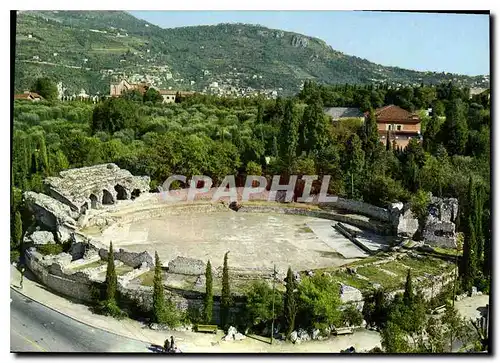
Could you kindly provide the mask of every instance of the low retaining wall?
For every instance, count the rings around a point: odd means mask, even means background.
[[[254,213],[272,213],[307,216],[312,217],[333,220],[345,223],[383,235],[392,235],[392,228],[389,224],[385,224],[381,222],[359,218],[346,214],[342,214],[331,211],[321,210],[314,210],[303,208],[299,208],[276,206],[258,206],[242,205],[237,212]]]
[[[140,252],[141,253],[133,252],[129,252],[124,250],[120,248],[118,251],[114,251],[114,256],[115,260],[118,260],[131,267],[136,268],[140,267],[142,264],[146,264],[149,268],[154,268],[154,261],[152,256],[146,251]],[[99,250],[99,255],[102,260],[107,260],[108,254],[108,249],[103,248]]]
[[[336,202],[331,202],[320,204],[322,205],[334,208],[356,213],[367,216],[386,222],[391,222],[391,214],[388,209],[378,207],[373,205],[358,201],[341,198],[339,197]]]
[[[32,249],[27,251],[25,260],[28,267],[42,283],[51,289],[63,295],[85,302],[91,302],[91,281],[87,279],[81,274],[75,274],[75,276],[64,274],[62,266],[58,263],[53,261],[53,259],[45,259],[44,256]]]

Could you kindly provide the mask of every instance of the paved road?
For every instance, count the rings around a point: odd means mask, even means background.
[[[11,289],[10,315],[11,323],[10,337],[11,345],[11,352],[132,352],[150,352],[148,344],[109,333],[105,331],[85,325],[43,306]]]

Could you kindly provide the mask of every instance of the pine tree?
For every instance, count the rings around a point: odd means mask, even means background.
[[[210,324],[212,320],[213,304],[213,290],[212,285],[213,287],[212,269],[211,264],[209,259],[206,266],[205,276],[206,280],[206,290],[204,300],[204,310],[203,317],[206,324]]]
[[[290,267],[289,268],[287,273],[286,282],[286,290],[284,298],[284,309],[286,328],[286,335],[287,339],[293,331],[295,327],[295,320],[297,313],[298,308],[297,304],[296,291],[295,291],[297,283]]]
[[[107,302],[114,303],[116,302],[117,278],[114,261],[114,255],[112,242],[110,242],[107,265],[105,284],[106,288],[106,292],[105,299]]]
[[[405,289],[403,297],[403,302],[404,300],[405,305],[409,307],[412,306],[414,298],[414,294],[413,290],[412,281],[411,271],[412,270],[408,269],[406,281],[405,285]]]
[[[157,251],[155,251],[155,266],[154,279],[153,302],[153,322],[158,323],[165,323],[165,300],[163,283],[162,276],[161,262],[158,255]]]
[[[229,282],[228,259],[228,251],[224,256],[223,272],[222,277],[222,288],[220,308],[221,314],[221,324],[224,330],[229,323],[230,308],[231,302],[230,289]]]

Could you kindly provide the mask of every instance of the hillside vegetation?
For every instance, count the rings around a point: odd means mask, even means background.
[[[163,29],[138,19],[127,13],[118,11],[30,11],[18,13],[16,36],[16,52],[15,87],[18,92],[30,86],[30,80],[46,75],[64,83],[70,93],[78,93],[82,87],[91,94],[99,93],[108,94],[110,78],[124,75],[128,77],[148,75],[157,86],[181,89],[206,90],[211,83],[242,89],[249,87],[259,90],[275,90],[284,95],[296,93],[305,79],[327,84],[359,84],[376,83],[427,84],[453,80],[459,86],[489,86],[489,77],[472,77],[440,73],[414,71],[378,65],[363,59],[343,54],[333,49],[322,40],[294,33],[271,29],[260,26],[240,24],[226,24]]]

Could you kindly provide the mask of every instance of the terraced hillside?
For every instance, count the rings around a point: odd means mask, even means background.
[[[386,67],[336,51],[321,40],[299,34],[252,25],[240,24],[227,24],[163,29],[138,19],[127,13],[116,11],[29,11],[18,13],[16,36],[16,90],[20,91],[29,86],[33,79],[42,75],[47,75],[63,82],[70,92],[79,92],[82,87],[91,94],[108,92],[110,78],[124,75],[130,78],[147,76],[150,81],[162,87],[170,86],[181,89],[207,90],[211,87],[245,88],[275,90],[279,93],[288,94],[297,92],[304,80],[314,79],[322,83],[434,83],[451,80],[463,85],[474,86],[489,86],[489,76],[471,77],[441,73],[419,72],[392,67]]]

